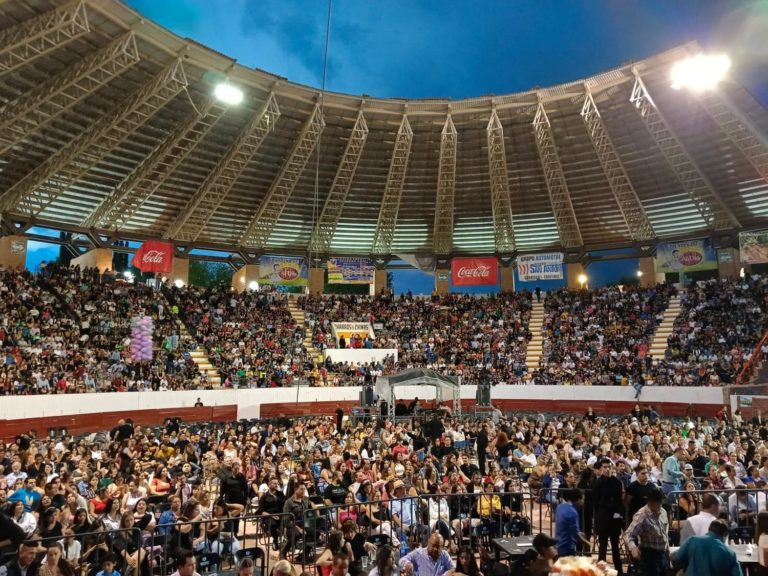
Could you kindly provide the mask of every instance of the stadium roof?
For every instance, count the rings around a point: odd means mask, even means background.
[[[670,88],[669,67],[681,58],[701,51],[695,42],[587,79],[522,93],[457,100],[437,99],[402,100],[328,93],[237,64],[234,60],[157,26],[117,0],[11,0],[0,4],[0,203],[6,230],[19,230],[34,224],[122,239],[170,238],[179,246],[237,250],[247,258],[264,253],[371,254],[385,258],[393,254],[500,254],[559,249],[572,253],[609,247],[653,245],[656,239],[707,236],[732,238],[735,230],[764,227],[768,221],[768,113],[741,85],[728,80],[714,93],[699,95]],[[224,78],[245,91],[244,103],[227,108],[212,97],[213,87]]]

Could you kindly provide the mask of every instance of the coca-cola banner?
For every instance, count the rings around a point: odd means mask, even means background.
[[[457,258],[452,260],[451,267],[452,285],[457,286],[493,285],[498,284],[498,262],[496,258],[492,257],[478,257],[476,258]]]
[[[160,241],[146,241],[136,251],[131,264],[143,272],[171,273],[173,265],[173,244]]]

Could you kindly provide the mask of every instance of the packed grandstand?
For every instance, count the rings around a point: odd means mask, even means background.
[[[678,64],[706,59],[696,42],[576,82],[515,94],[464,99],[385,99],[320,91],[253,69],[162,28],[118,0],[14,0],[0,3],[0,524],[0,576],[451,576],[660,576],[678,568],[693,576],[768,573],[768,424],[763,359],[768,350],[768,273],[766,108],[733,78],[714,91],[669,84]],[[419,294],[390,286],[386,274],[405,263],[434,277],[434,292]],[[231,282],[191,285],[189,263],[199,257],[236,268]],[[589,266],[615,259],[638,263],[631,276],[590,287]],[[61,258],[25,270],[29,241],[59,242]],[[332,284],[361,285],[343,294],[324,293]],[[462,293],[481,286],[488,295]]]

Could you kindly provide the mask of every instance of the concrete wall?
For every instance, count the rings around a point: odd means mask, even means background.
[[[113,254],[112,250],[104,248],[95,248],[71,260],[71,266],[83,268],[97,268],[101,272],[108,270],[112,270],[112,262]]]

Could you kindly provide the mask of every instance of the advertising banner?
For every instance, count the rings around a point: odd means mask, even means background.
[[[173,243],[158,241],[146,241],[137,249],[133,256],[132,265],[143,272],[153,272],[166,274],[171,273],[173,266]]]
[[[517,257],[517,268],[519,280],[524,282],[528,281],[551,280],[559,280],[563,279],[563,257],[562,253],[547,253],[543,254],[523,255]]]
[[[498,260],[494,257],[480,257],[476,258],[456,258],[451,261],[451,269],[452,285],[457,286],[494,285],[498,283]]]
[[[259,283],[263,285],[282,286],[306,286],[308,281],[308,270],[304,258],[299,257],[277,256],[261,256],[259,260]]]
[[[751,264],[768,263],[768,231],[757,231],[755,232],[743,232],[739,234],[740,259],[742,264],[745,263]]]
[[[327,264],[328,270],[328,284],[369,284],[374,283],[375,273],[375,265],[372,259],[357,257],[337,257],[329,259]]]
[[[716,252],[711,239],[696,239],[687,241],[665,242],[657,245],[656,262],[656,271],[660,273],[681,272],[687,272],[717,269],[718,265]]]
[[[338,346],[339,340],[342,336],[344,337],[348,348],[351,339],[359,337],[364,339],[367,335],[374,339],[375,335],[370,323],[364,322],[332,322],[332,329],[335,340]]]

